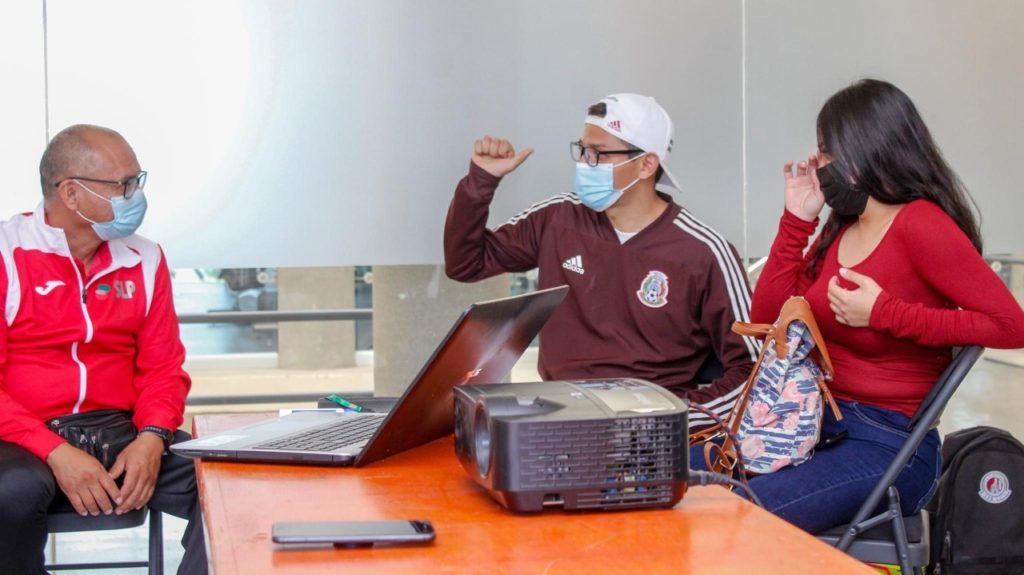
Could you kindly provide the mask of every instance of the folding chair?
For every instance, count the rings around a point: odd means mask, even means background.
[[[903,575],[923,573],[929,561],[929,545],[928,514],[924,511],[912,516],[902,516],[898,491],[894,485],[895,481],[929,431],[938,424],[939,417],[953,394],[984,350],[981,346],[969,346],[959,351],[919,407],[908,424],[909,436],[869,496],[862,505],[850,525],[841,525],[817,534],[818,538],[833,545],[857,559],[869,563],[899,565]],[[883,512],[872,515],[881,505],[883,497],[889,498]]]
[[[146,521],[147,507],[120,515],[82,516],[73,511],[60,511],[48,514],[48,533],[61,533],[110,530],[138,527]],[[148,509],[149,517],[149,561],[104,562],[48,565],[44,569],[55,571],[60,570],[82,570],[147,567],[149,575],[163,575],[163,549],[162,516],[159,511]]]

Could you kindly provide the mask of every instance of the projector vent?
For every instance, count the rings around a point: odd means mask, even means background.
[[[674,499],[673,486],[669,484],[660,484],[662,485],[629,487],[621,489],[610,488],[599,491],[583,491],[576,494],[577,508],[581,509],[625,507],[641,506],[646,507],[669,504]]]
[[[687,435],[681,426],[682,418],[636,417],[605,421],[595,421],[529,424],[520,434],[520,490],[584,489],[604,485],[603,489],[579,493],[580,505],[606,507],[610,505],[641,505],[671,500],[672,484],[682,474]]]

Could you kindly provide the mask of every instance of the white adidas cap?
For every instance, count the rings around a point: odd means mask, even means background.
[[[658,156],[663,173],[657,182],[664,186],[682,191],[666,164],[666,158],[672,147],[674,134],[672,121],[668,114],[652,97],[628,93],[609,95],[598,102],[606,105],[607,111],[605,117],[587,116],[584,123],[596,126],[643,151],[653,153]]]

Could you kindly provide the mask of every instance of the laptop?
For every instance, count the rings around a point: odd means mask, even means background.
[[[467,383],[501,383],[570,289],[565,285],[526,294],[473,304],[464,311],[393,408],[387,413],[298,412],[271,420],[171,445],[171,451],[182,456],[215,460],[350,466],[361,466],[405,451],[443,437],[454,431],[454,403],[452,392],[455,385]]]

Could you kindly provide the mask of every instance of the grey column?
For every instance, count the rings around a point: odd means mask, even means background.
[[[458,283],[448,279],[440,265],[410,265],[406,266],[373,266],[373,311],[374,391],[376,396],[400,396],[463,310],[471,303],[508,296],[511,290],[511,278],[507,273],[473,284]]]
[[[278,352],[279,368],[302,369],[326,369],[352,366],[355,362],[355,324],[351,321],[323,321],[319,322],[283,322],[279,323]],[[279,268],[277,277],[278,285],[278,310],[348,309],[354,308],[355,290],[354,268],[350,267],[311,267],[307,268]]]
[[[1019,303],[1024,306],[1024,263],[1016,263],[1010,265],[1010,274],[1009,287]]]

